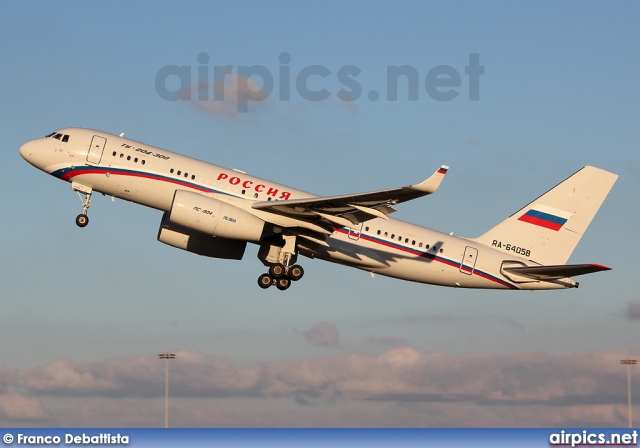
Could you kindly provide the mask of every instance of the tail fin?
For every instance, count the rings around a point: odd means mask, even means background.
[[[586,166],[493,228],[474,240],[507,253],[523,256],[543,265],[552,265],[565,264],[571,254],[617,179],[618,175],[590,166]]]

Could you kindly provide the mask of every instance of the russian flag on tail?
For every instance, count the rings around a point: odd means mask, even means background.
[[[547,228],[558,232],[571,216],[570,212],[560,210],[540,204],[536,204],[525,213],[518,218],[518,220],[528,223]]]

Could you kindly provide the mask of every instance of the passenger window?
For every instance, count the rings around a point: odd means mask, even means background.
[[[172,167],[170,170],[170,173],[174,173],[174,169]]]
[[[365,227],[365,231],[369,231],[369,227]]]
[[[441,247],[439,251],[441,253],[443,253],[443,249]]]
[[[143,158],[141,161],[142,166],[143,165],[145,165],[145,161]]]
[[[391,239],[395,239],[395,234],[391,234]]]
[[[258,193],[255,193],[254,195],[254,199],[255,197],[257,200],[258,196]]]
[[[127,156],[127,160],[130,161],[131,160],[131,156]]]
[[[377,232],[377,235],[381,235],[381,231],[379,229]]]
[[[398,238],[398,241],[402,241],[402,237],[400,235]]]
[[[185,172],[184,177],[187,178],[188,177],[188,173]]]
[[[244,189],[240,192],[244,195],[246,191]]]
[[[134,158],[134,163],[137,163],[138,162],[138,158]]]
[[[181,176],[181,172],[179,169],[177,172],[178,177],[180,174]]]
[[[423,243],[421,241],[419,244],[420,249],[421,248],[423,247]]]
[[[64,135],[62,138],[62,142],[68,142],[69,138],[69,135]]]
[[[124,154],[121,153],[120,156],[121,159],[124,158]]]
[[[114,151],[112,154],[114,157],[118,154]]]
[[[409,241],[407,237],[405,240],[405,243],[409,243],[407,242]]]
[[[384,232],[384,236],[387,237],[388,236],[388,232]]]
[[[192,180],[195,180],[195,177],[197,176],[193,175],[191,177]]]
[[[412,245],[415,245],[416,243],[416,242],[414,239],[412,242]]]
[[[425,247],[426,250],[427,248],[427,250],[431,247],[427,244]]]

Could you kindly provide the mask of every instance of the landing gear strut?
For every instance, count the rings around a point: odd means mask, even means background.
[[[300,280],[304,274],[304,269],[297,264],[291,265],[292,260],[295,261],[295,243],[296,235],[283,235],[285,244],[279,251],[277,258],[277,262],[273,262],[275,257],[268,262],[272,262],[269,268],[269,272],[260,276],[257,282],[261,288],[266,289],[274,285],[280,290],[286,290],[291,286],[291,282]]]
[[[76,223],[80,228],[84,227],[88,225],[89,219],[87,215],[88,210],[90,206],[92,190],[90,187],[86,187],[82,185],[78,184],[74,182],[72,185],[72,189],[77,192],[79,196],[82,203],[82,208],[83,212],[76,217]],[[84,194],[84,200],[81,198]]]

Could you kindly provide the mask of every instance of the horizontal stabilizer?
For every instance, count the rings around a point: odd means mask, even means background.
[[[566,278],[581,275],[602,271],[611,270],[611,268],[596,264],[578,264],[574,265],[560,265],[538,266],[528,266],[504,267],[503,270],[517,275],[543,281]]]

